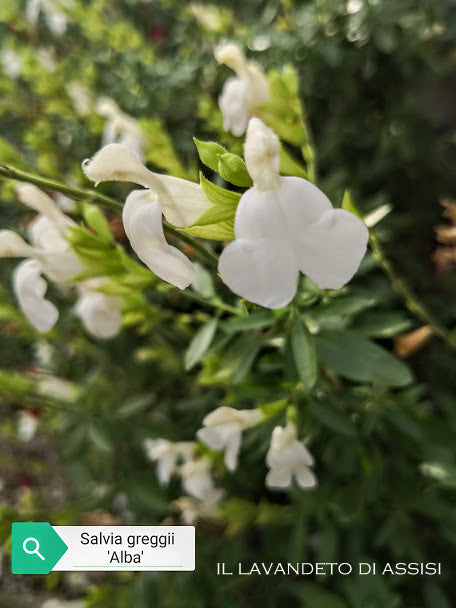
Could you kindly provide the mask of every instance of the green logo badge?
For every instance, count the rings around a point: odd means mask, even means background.
[[[67,546],[61,538],[48,522],[17,522],[12,524],[12,574],[48,574],[67,550]]]

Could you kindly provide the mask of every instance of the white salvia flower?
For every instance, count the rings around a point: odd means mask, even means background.
[[[104,97],[97,100],[96,110],[99,115],[106,117],[106,122],[102,142],[103,147],[111,143],[118,143],[128,148],[137,155],[140,160],[144,161],[144,153],[145,139],[139,126],[135,119],[121,111],[113,99]]]
[[[311,454],[303,444],[297,440],[297,433],[295,425],[289,422],[285,427],[278,426],[274,428],[272,435],[270,447],[266,457],[266,463],[270,469],[266,477],[266,486],[270,488],[288,488],[291,484],[293,477],[301,488],[310,488],[316,486],[317,482],[315,475],[310,468],[314,465],[314,460]]]
[[[218,268],[222,279],[234,293],[266,308],[276,309],[287,305],[295,295],[297,279],[300,271],[311,279],[319,288],[339,289],[353,277],[365,253],[368,240],[368,231],[364,223],[353,214],[345,210],[333,208],[329,200],[322,191],[306,180],[298,177],[284,177],[279,175],[279,142],[276,134],[257,118],[252,118],[249,123],[245,146],[245,160],[255,185],[244,193],[237,207],[234,226],[235,240],[226,247],[220,256]]]
[[[52,50],[48,48],[40,48],[35,54],[36,58],[40,61],[41,65],[50,73],[54,72],[57,66],[54,54]]]
[[[179,227],[191,226],[211,205],[198,184],[179,178],[153,173],[146,168],[132,151],[119,144],[110,144],[103,148],[90,160],[83,162],[83,170],[86,176],[97,184],[103,181],[129,181],[143,186],[148,189],[133,191],[127,198],[123,212],[124,227],[132,247],[143,262],[160,278],[182,289],[188,286],[195,278],[195,268],[188,258],[178,249],[167,244],[163,233],[162,212],[168,222]]]
[[[211,463],[206,458],[199,458],[201,459],[188,461],[179,467],[179,472],[184,490],[190,495],[201,500],[206,500],[209,496],[213,496],[213,492],[216,491],[210,471],[211,467]]]
[[[218,408],[206,416],[203,420],[204,427],[197,432],[197,437],[212,449],[217,450],[221,450],[225,449],[225,464],[229,471],[234,471],[237,467],[237,463],[242,431],[259,423],[262,418],[262,414],[258,409],[248,410],[237,410],[230,407],[223,406]]]
[[[76,209],[76,205],[74,200],[67,196],[61,193],[56,195],[55,200],[56,203],[61,210],[66,213],[73,213]]]
[[[186,496],[181,497],[173,501],[173,506],[177,508],[178,511],[180,511],[182,520],[185,525],[194,525],[200,518],[211,519],[217,519],[219,516],[219,505],[223,494],[222,490],[215,489],[213,492],[205,496],[204,500],[201,500]]]
[[[73,402],[76,400],[80,392],[80,388],[77,384],[51,374],[40,374],[36,381],[36,387],[38,394],[48,398],[55,399],[60,401]]]
[[[179,442],[175,443],[165,439],[160,438],[158,439],[145,439],[144,446],[148,459],[153,462],[157,462],[157,475],[161,485],[167,485],[174,470],[175,470],[178,460],[188,461],[192,456],[194,450],[194,446],[193,442]]]
[[[38,425],[38,417],[32,412],[25,410],[19,411],[19,416],[17,426],[17,431],[18,439],[23,442],[28,442],[35,436]]]
[[[38,262],[32,259],[29,259],[22,262],[15,270],[13,274],[13,288],[21,309],[31,324],[40,332],[47,332],[54,326],[57,321],[59,314],[58,310],[54,304],[44,298],[47,288],[46,282],[41,276],[41,268]]]
[[[76,110],[79,115],[83,116],[89,113],[92,104],[89,90],[87,89],[85,85],[81,83],[76,81],[72,81],[65,86],[66,90]]]
[[[55,35],[60,36],[64,34],[67,28],[68,22],[68,16],[61,10],[63,7],[70,8],[73,3],[69,0],[28,0],[25,12],[27,18],[31,23],[35,24],[37,23],[40,12],[43,12],[48,26],[49,28]]]
[[[247,62],[241,48],[235,42],[218,45],[214,53],[216,59],[219,63],[227,65],[236,73],[236,77],[229,78],[226,82],[219,100],[219,106],[222,113],[224,130],[230,130],[236,136],[242,135],[246,130],[249,117],[257,106],[267,101],[269,97],[268,84],[266,78],[260,69],[253,63]]]
[[[5,49],[0,52],[0,59],[2,66],[3,70],[8,77],[15,79],[21,74],[23,64],[23,60],[21,56],[12,49]]]
[[[98,278],[83,282],[80,287],[80,296],[75,307],[75,312],[81,320],[87,331],[96,337],[107,339],[112,338],[120,332],[122,325],[122,316],[121,312],[122,300],[118,297],[107,295],[95,290],[99,287],[107,280],[104,278]]]
[[[45,601],[41,606],[41,608],[84,608],[85,600],[73,600],[67,601],[56,598],[52,598]]]

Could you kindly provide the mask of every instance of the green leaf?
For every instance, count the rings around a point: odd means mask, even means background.
[[[245,164],[242,158],[236,154],[232,154],[228,152],[219,156],[218,166],[217,171],[222,178],[239,187],[252,187],[253,182],[248,172]]]
[[[201,161],[204,164],[214,171],[218,173],[219,161],[219,156],[226,154],[227,150],[222,146],[215,142],[211,142],[201,141],[195,138],[192,138],[197,148],[198,154]]]
[[[154,400],[154,396],[149,394],[147,395],[141,395],[132,397],[126,400],[121,406],[117,408],[116,413],[116,417],[121,419],[130,417],[143,411],[149,407]]]
[[[353,333],[347,332],[325,332],[316,337],[315,341],[319,357],[328,368],[335,373],[351,380],[381,384],[385,386],[404,386],[412,382],[413,377],[407,365],[379,345]]]
[[[203,297],[208,299],[215,296],[215,291],[212,277],[210,272],[203,266],[199,263],[195,261],[194,266],[196,270],[196,274],[191,286],[194,291],[198,293]]]
[[[250,370],[261,347],[264,341],[264,335],[253,336],[250,334],[241,334],[232,344],[228,350],[224,359],[224,370],[229,371],[234,384],[239,383],[247,374]]]
[[[262,405],[258,408],[262,414],[264,418],[268,419],[273,418],[282,412],[286,407],[288,403],[288,399],[282,399],[277,401]]]
[[[83,203],[82,208],[82,213],[85,221],[96,233],[108,242],[113,241],[113,236],[108,223],[104,215],[99,208],[95,205],[87,203]]]
[[[312,401],[310,404],[310,409],[318,420],[324,425],[336,432],[352,438],[357,437],[357,428],[347,414],[331,405],[322,402]]]
[[[228,241],[234,240],[234,217],[232,220],[224,221],[217,224],[202,225],[204,226],[197,225],[187,228],[178,230],[190,235],[211,240]]]
[[[210,346],[214,337],[217,327],[217,319],[213,318],[208,322],[202,325],[193,337],[185,354],[184,360],[185,370],[188,371],[192,369],[203,357],[206,353]]]
[[[405,317],[402,313],[386,312],[376,312],[368,313],[357,319],[355,329],[356,333],[371,337],[384,338],[390,338],[406,331],[411,327],[411,321]]]
[[[223,205],[236,208],[240,198],[241,198],[241,194],[217,186],[205,178],[201,172],[200,174],[200,184],[204,193],[209,200],[211,202],[215,205]]]
[[[244,331],[261,329],[273,325],[275,321],[274,315],[268,311],[257,311],[259,312],[254,312],[250,315],[246,317],[230,319],[222,324],[221,329],[228,333],[234,333]]]
[[[92,423],[88,428],[88,435],[90,439],[94,445],[100,452],[109,453],[113,451],[113,445],[111,440],[104,430],[102,430],[99,426]]]
[[[314,385],[317,379],[317,363],[314,342],[307,328],[298,316],[293,321],[291,328],[290,337],[291,349],[298,374],[306,389],[310,391]]]
[[[305,179],[309,179],[307,173],[303,166],[297,162],[284,146],[280,146],[280,172],[282,175],[295,176],[301,177]]]
[[[359,211],[354,203],[350,193],[349,190],[345,190],[342,203],[341,208],[350,212],[357,216],[358,218],[363,219],[363,214]]]

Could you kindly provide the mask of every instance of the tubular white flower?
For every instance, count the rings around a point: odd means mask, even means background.
[[[284,427],[278,426],[274,428],[272,435],[270,447],[266,457],[266,462],[270,470],[266,477],[266,486],[279,489],[288,488],[291,484],[293,477],[301,488],[311,488],[316,486],[317,482],[315,475],[310,468],[314,465],[314,460],[311,454],[303,444],[297,440],[297,434],[295,424],[289,423]]]
[[[339,289],[353,277],[365,253],[368,240],[368,230],[362,221],[348,211],[333,208],[329,200],[322,191],[306,180],[298,177],[283,177],[279,175],[279,147],[276,135],[257,118],[252,118],[249,123],[245,147],[245,158],[247,167],[255,185],[245,192],[238,204],[234,224],[235,241],[226,246],[219,259],[219,271],[222,279],[234,293],[262,306],[274,309],[283,307],[291,301],[296,291],[296,282],[300,271],[306,275],[320,288]]]
[[[24,442],[28,442],[35,436],[38,425],[38,417],[32,411],[28,410],[20,410],[17,425],[17,434],[20,441]]]
[[[167,485],[179,459],[185,462],[191,458],[194,450],[194,444],[191,442],[180,442],[174,443],[165,439],[160,438],[158,439],[145,439],[144,446],[148,459],[153,462],[157,462],[157,475],[161,485]]]
[[[102,97],[97,101],[96,110],[99,114],[107,119],[103,135],[102,146],[105,146],[111,143],[117,143],[123,145],[128,148],[133,152],[142,160],[144,160],[144,151],[145,139],[137,122],[135,119],[121,111],[113,99]]]
[[[120,332],[122,325],[122,316],[121,312],[122,300],[118,297],[106,295],[96,290],[104,281],[104,279],[97,279],[84,282],[80,289],[80,296],[75,307],[75,311],[78,316],[89,333],[98,338],[108,339],[114,337]]]
[[[182,520],[185,525],[194,525],[200,518],[213,519],[217,519],[219,516],[219,505],[223,495],[223,490],[216,489],[211,493],[206,495],[203,501],[187,496],[183,496],[173,501],[173,505],[180,511]]]
[[[198,184],[179,178],[157,174],[149,171],[132,151],[121,145],[113,143],[104,147],[90,160],[84,161],[83,168],[85,175],[97,184],[103,181],[128,181],[144,186],[146,190],[132,192],[127,199],[123,213],[123,221],[126,232],[132,246],[142,261],[160,278],[182,289],[188,286],[194,278],[195,272],[194,266],[180,250],[168,245],[165,239],[161,219],[162,210],[168,222],[176,226],[183,227],[192,225],[211,205]]]
[[[15,270],[13,276],[13,287],[21,309],[32,325],[40,332],[47,332],[54,326],[59,316],[58,309],[49,301],[44,298],[47,288],[47,284],[41,276],[41,266],[34,260],[24,260]]]
[[[250,410],[237,410],[230,407],[223,406],[218,408],[206,416],[203,420],[204,427],[197,432],[197,438],[214,450],[221,450],[225,449],[225,464],[229,471],[233,471],[237,468],[238,454],[241,439],[242,431],[259,423],[262,418],[262,414],[258,409]]]
[[[209,496],[213,495],[215,489],[212,477],[210,473],[211,464],[206,458],[200,458],[202,459],[188,461],[179,467],[179,472],[181,477],[184,490],[189,494],[197,499],[204,500]]]
[[[123,222],[126,234],[139,258],[159,277],[181,289],[185,289],[194,279],[196,272],[194,266],[186,256],[177,248],[169,245],[166,241],[163,230],[162,219],[162,206],[160,200],[149,190],[135,190],[128,196],[123,211]]]
[[[223,118],[223,126],[225,130],[230,130],[236,136],[242,135],[246,129],[249,116],[254,113],[255,108],[268,100],[269,96],[268,85],[266,78],[261,70],[253,63],[247,62],[241,47],[234,43],[220,44],[214,51],[214,56],[219,63],[227,65],[236,73],[236,77],[229,78],[224,85],[222,93],[219,98],[219,105]]]

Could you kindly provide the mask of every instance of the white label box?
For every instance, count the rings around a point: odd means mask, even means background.
[[[195,526],[53,526],[54,530],[69,548],[54,566],[52,571],[195,571]]]

